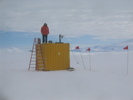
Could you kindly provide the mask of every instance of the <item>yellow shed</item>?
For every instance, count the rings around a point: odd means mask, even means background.
[[[36,47],[36,70],[42,70],[46,71],[55,70],[68,70],[66,69],[70,68],[70,50],[69,43],[45,43],[41,44],[37,44]]]

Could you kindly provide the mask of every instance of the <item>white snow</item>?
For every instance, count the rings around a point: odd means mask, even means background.
[[[129,51],[128,70],[128,75],[127,72],[127,53],[125,52],[104,52],[90,53],[90,58],[92,59],[89,59],[89,53],[83,53],[75,52],[71,53],[71,67],[75,67],[75,71],[49,71],[45,72],[41,71],[28,71],[28,66],[30,57],[30,53],[28,52],[0,52],[0,86],[0,100],[133,100],[133,52]],[[84,59],[81,59],[81,55],[82,57]],[[90,67],[91,66],[91,70],[90,72]],[[91,65],[90,65],[90,61],[91,61]]]

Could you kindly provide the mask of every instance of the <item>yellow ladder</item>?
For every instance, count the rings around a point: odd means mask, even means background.
[[[29,66],[28,70],[30,70],[32,68],[33,69],[34,68],[36,70],[44,70],[44,64],[41,50],[41,44],[40,46],[41,40],[40,38],[35,38],[33,44],[31,52],[30,63],[29,61]]]
[[[36,70],[40,70],[44,71],[45,69],[43,57],[41,46],[42,45],[38,44],[36,46]]]

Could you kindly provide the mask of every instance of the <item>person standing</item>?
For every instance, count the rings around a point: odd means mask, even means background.
[[[47,43],[47,40],[49,32],[49,28],[45,22],[44,24],[41,28],[42,39],[42,43]]]

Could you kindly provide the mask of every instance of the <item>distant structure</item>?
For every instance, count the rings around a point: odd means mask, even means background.
[[[47,42],[49,43],[41,43],[41,39],[39,38],[35,38],[33,44],[33,46],[31,52],[31,56],[28,70],[31,70],[33,67],[35,70],[42,71],[47,71],[62,70],[68,70],[70,67],[70,48],[69,43],[62,43],[60,39],[61,39],[61,35],[59,35],[59,42],[53,43],[52,42],[52,41]]]

